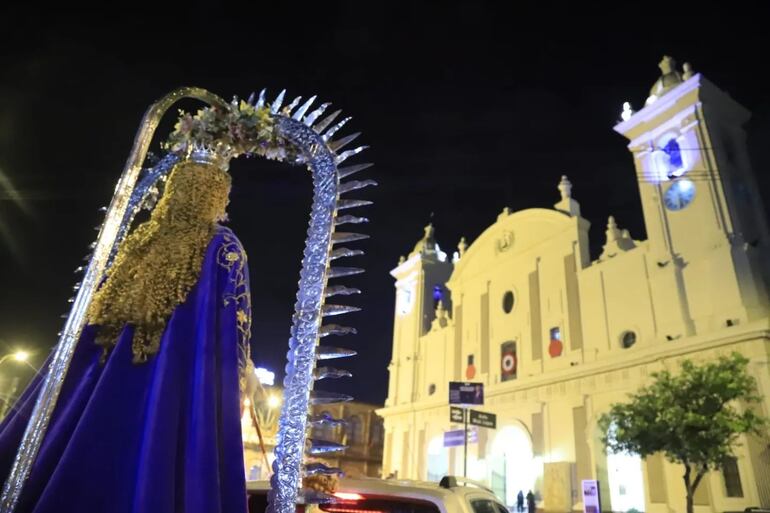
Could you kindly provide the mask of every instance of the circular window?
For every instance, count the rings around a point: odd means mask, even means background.
[[[503,297],[502,306],[505,313],[509,313],[512,311],[514,304],[514,294],[510,291],[506,291]]]
[[[428,388],[428,395],[433,395],[436,391],[436,385],[434,384],[430,384]]]
[[[636,333],[632,331],[625,331],[621,336],[621,346],[625,349],[632,347],[635,343],[637,338]]]

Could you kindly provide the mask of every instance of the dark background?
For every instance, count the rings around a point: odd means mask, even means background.
[[[353,196],[373,200],[375,205],[359,212],[373,220],[364,230],[373,239],[355,244],[368,252],[356,260],[368,273],[343,282],[361,287],[365,294],[351,301],[365,309],[342,322],[359,328],[359,335],[334,341],[359,350],[359,356],[345,363],[356,376],[344,383],[324,385],[372,402],[385,401],[395,293],[389,271],[411,249],[432,217],[440,245],[451,255],[461,235],[473,241],[504,208],[550,207],[559,198],[556,186],[562,173],[570,177],[584,216],[590,220],[593,256],[603,243],[606,218],[610,213],[637,239],[645,238],[636,179],[626,141],[612,130],[625,100],[640,109],[659,72],[657,65],[664,53],[685,61],[754,112],[747,138],[761,189],[769,190],[770,95],[764,69],[769,40],[764,25],[768,12],[732,3],[674,13],[670,4],[635,4],[633,11],[611,11],[576,2],[567,10],[556,4],[506,9],[492,3],[403,4],[349,1],[308,7],[298,3],[277,2],[232,6],[199,2],[180,5],[176,13],[135,12],[115,3],[112,13],[39,11],[0,7],[0,354],[21,346],[37,350],[33,363],[39,366],[55,342],[75,279],[73,272],[97,233],[91,228],[102,221],[98,208],[109,201],[146,107],[178,85],[199,85],[228,99],[267,87],[271,98],[284,87],[289,97],[317,95],[355,118],[344,132],[363,131],[360,141],[371,146],[363,159],[377,164],[368,174],[382,185]],[[310,181],[305,171],[260,160],[233,163],[234,184],[230,223],[249,253],[254,311],[253,353],[258,364],[282,373],[310,200]],[[29,368],[8,361],[0,371],[30,377]],[[158,140],[174,121],[170,114]]]

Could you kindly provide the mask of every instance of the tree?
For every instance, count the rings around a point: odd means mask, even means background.
[[[609,412],[602,415],[598,423],[604,434],[602,441],[607,449],[617,452],[635,453],[643,458],[661,451],[669,461],[684,465],[687,512],[693,513],[693,496],[704,475],[711,470],[719,470],[726,458],[732,456],[740,434],[761,434],[766,423],[765,419],[756,414],[752,406],[760,401],[755,380],[747,373],[748,359],[734,351],[729,357],[724,357],[698,366],[689,360],[683,361],[679,374],[673,375],[668,371],[653,373],[653,383],[630,395],[630,402],[612,405]]]

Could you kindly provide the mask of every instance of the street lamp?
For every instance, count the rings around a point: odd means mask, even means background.
[[[29,352],[22,350],[18,350],[14,352],[4,355],[0,360],[0,365],[8,359],[12,359],[20,363],[24,363],[28,361],[30,354]]]
[[[268,406],[270,409],[274,409],[281,405],[281,398],[275,395],[270,395],[268,399]]]

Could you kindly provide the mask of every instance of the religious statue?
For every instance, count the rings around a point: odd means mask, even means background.
[[[358,268],[329,266],[332,259],[360,255],[361,251],[333,246],[363,238],[361,234],[334,231],[339,224],[365,222],[364,218],[337,214],[342,209],[365,205],[368,201],[339,199],[341,194],[375,184],[372,180],[340,182],[342,178],[369,166],[364,164],[340,169],[336,166],[364,148],[337,152],[354,137],[330,140],[345,121],[331,125],[338,112],[316,123],[328,103],[306,115],[314,97],[297,109],[299,98],[281,110],[283,93],[269,106],[263,91],[258,100],[226,102],[204,90],[183,87],[150,107],[118,186],[62,334],[44,372],[28,386],[16,408],[0,425],[0,471],[5,479],[0,512],[202,513],[247,511],[240,418],[253,367],[250,355],[251,305],[246,254],[237,236],[224,224],[230,189],[229,160],[240,155],[256,155],[308,166],[314,179],[314,198],[289,346],[284,395],[269,506],[275,513],[294,513],[297,504],[324,501],[340,470],[303,462],[303,451],[315,454],[344,448],[331,442],[304,439],[309,425],[339,422],[331,417],[309,418],[310,404],[350,399],[342,395],[312,391],[315,380],[350,374],[330,367],[316,368],[315,361],[353,355],[349,350],[317,345],[320,337],[354,332],[353,328],[321,324],[321,318],[358,309],[324,302],[330,296],[357,293],[357,289],[327,285],[327,280],[362,272]],[[142,168],[153,131],[170,104],[182,97],[198,98],[211,104],[194,115],[183,113],[164,146],[168,153],[155,167]],[[148,220],[132,228],[133,217],[143,206],[152,210]]]

